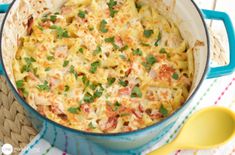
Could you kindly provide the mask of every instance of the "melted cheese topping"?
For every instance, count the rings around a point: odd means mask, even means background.
[[[28,28],[29,35],[21,38],[21,46],[19,46],[13,65],[16,84],[19,92],[32,107],[48,118],[65,126],[84,131],[102,133],[110,133],[127,132],[146,127],[160,121],[170,115],[184,103],[188,96],[192,81],[194,71],[192,50],[188,47],[187,42],[183,40],[178,29],[174,23],[158,13],[158,11],[150,7],[155,4],[146,4],[132,0],[85,0],[81,1],[69,0],[64,5],[59,12],[46,14],[39,19],[34,19],[32,25]]]

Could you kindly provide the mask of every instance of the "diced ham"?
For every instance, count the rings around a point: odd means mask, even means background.
[[[122,88],[120,89],[119,89],[118,93],[120,96],[123,95],[130,95],[131,91],[131,89],[129,88]]]
[[[106,123],[105,127],[105,131],[108,131],[116,128],[118,122],[118,118],[116,117],[109,117],[107,122]]]
[[[115,37],[115,41],[116,43],[119,47],[123,47],[124,46],[122,38],[120,36],[116,36],[118,37]]]
[[[48,98],[46,96],[38,94],[35,94],[34,98],[36,106],[37,105],[45,105],[43,106],[48,105],[51,103],[48,102]]]
[[[172,74],[175,72],[175,71],[176,70],[171,67],[165,64],[164,64],[160,67],[159,74],[158,75],[161,80],[166,79],[170,79]]]
[[[58,99],[57,98],[54,102],[53,100],[51,106],[50,104],[50,109],[53,113],[58,114],[64,114],[65,113],[64,109],[63,102]]]
[[[41,22],[41,26],[44,28],[49,28],[54,24],[50,21],[46,21],[42,23]]]
[[[149,76],[153,79],[155,79],[157,76],[157,72],[152,68],[149,73]]]
[[[41,115],[45,116],[45,106],[41,105],[39,105],[37,106],[37,110]]]
[[[163,117],[163,115],[157,110],[153,110],[150,115],[151,118],[154,119],[159,119]]]
[[[65,6],[61,8],[61,13],[62,15],[66,15],[70,14],[73,10],[71,6]]]

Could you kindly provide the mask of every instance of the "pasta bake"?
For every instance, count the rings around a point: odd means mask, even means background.
[[[13,65],[14,75],[17,88],[22,97],[36,110],[46,117],[62,125],[75,129],[89,132],[102,133],[111,133],[128,132],[144,128],[162,120],[170,115],[182,105],[187,100],[192,83],[194,72],[194,64],[193,51],[182,37],[179,30],[174,22],[161,14],[154,6],[154,2],[148,3],[144,0],[69,0],[56,12],[50,12],[38,18],[30,18],[28,25],[28,35],[23,37],[19,40],[20,44],[17,51]]]

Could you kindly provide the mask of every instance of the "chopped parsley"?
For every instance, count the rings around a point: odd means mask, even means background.
[[[141,43],[141,45],[148,47],[152,46],[151,45],[146,43]]]
[[[100,25],[99,30],[104,33],[107,33],[108,31],[107,27],[106,29],[107,21],[103,19],[100,23]]]
[[[81,47],[79,50],[80,53],[83,53],[84,51],[83,47],[82,49]]]
[[[133,51],[133,55],[143,56],[142,55],[143,53],[142,52],[139,48]]]
[[[158,37],[154,45],[157,46],[159,46],[160,41],[162,37],[161,31],[160,33],[159,31]]]
[[[166,54],[167,53],[165,49],[166,48],[161,48],[160,51],[161,54]]]
[[[85,75],[82,77],[82,81],[86,88],[87,87],[88,87],[90,83],[90,82],[86,76]]]
[[[119,49],[118,45],[115,44],[115,37],[108,37],[110,38],[105,38],[105,42],[107,43],[111,43],[113,45],[114,49]]]
[[[49,68],[48,66],[45,70],[46,72],[51,70],[50,66]]]
[[[68,109],[68,113],[69,112],[73,114],[77,114],[78,112],[79,110],[80,112],[80,108],[76,107],[71,107]]]
[[[120,51],[124,51],[128,49],[129,48],[128,45],[123,46],[125,47],[120,48]]]
[[[162,104],[159,110],[160,113],[165,117],[169,116],[168,115],[168,111]]]
[[[47,56],[47,60],[50,61],[55,59],[54,56]]]
[[[131,114],[129,113],[121,113],[120,116],[121,117],[129,116]]]
[[[78,75],[76,71],[75,70],[73,65],[71,65],[70,68],[69,72],[72,74],[74,74],[74,75],[77,80],[78,76]]]
[[[152,55],[148,55],[150,56],[147,56],[146,61],[148,64],[152,65],[156,63],[157,62],[156,58]]]
[[[37,88],[38,90],[43,91],[49,91],[50,90],[49,83],[47,81],[43,81],[45,82],[41,85],[38,85]]]
[[[96,90],[93,97],[96,98],[98,98],[102,96],[103,92],[103,88],[99,88],[101,89]]]
[[[116,16],[114,15],[119,11],[114,10],[114,6],[118,5],[117,4],[117,1],[111,0],[110,0],[108,4],[107,2],[107,4],[109,8],[111,18],[112,17]]]
[[[100,65],[101,65],[100,61],[96,61],[91,64],[90,72],[94,74],[97,70]]]
[[[129,83],[126,79],[125,81],[123,80],[119,80],[119,85],[124,86],[122,87],[127,87]]]
[[[121,105],[117,100],[114,104],[114,109],[112,110],[117,111],[120,107]]]
[[[116,80],[116,78],[110,77],[107,78],[108,84],[110,87]]]
[[[166,54],[168,59],[169,57],[170,59],[170,54],[168,53],[167,52],[165,48],[161,48],[159,52],[162,54]]]
[[[172,76],[173,79],[178,80],[179,79],[179,75],[176,73],[175,72]]]
[[[102,51],[101,47],[99,46],[98,45],[95,51],[94,49],[93,55],[96,55],[101,53]]]
[[[53,29],[57,32],[57,36],[59,39],[64,38],[68,38],[68,36],[69,38],[68,31],[59,26],[53,25],[49,28],[52,29]]]
[[[126,60],[127,59],[125,55],[122,54],[118,56],[123,60]]]
[[[78,16],[83,19],[85,18],[86,12],[86,11],[79,10]]]
[[[142,64],[145,68],[146,70],[150,71],[152,66],[157,62],[157,60],[153,55],[149,55],[144,59],[147,61],[142,63]]]
[[[65,60],[63,64],[63,67],[67,67],[69,65],[69,61],[67,60]]]
[[[92,26],[90,26],[88,27],[89,31],[93,31],[94,29],[94,27]]]
[[[91,121],[88,126],[90,129],[95,129],[96,128],[92,123]]]
[[[84,96],[83,100],[85,101],[83,102],[90,103],[94,102],[95,98],[89,93],[86,93]]]
[[[135,86],[132,90],[131,95],[132,98],[141,98],[142,97],[142,93],[139,87]]]
[[[91,88],[89,89],[95,90],[97,88],[97,84],[92,83],[89,87]]]
[[[50,17],[50,21],[55,22],[57,18],[57,16],[55,15],[51,15]]]
[[[144,35],[146,38],[150,38],[151,36],[154,32],[155,31],[148,29],[150,30],[144,30]]]
[[[65,85],[64,91],[67,92],[69,91],[70,87],[67,85]]]
[[[24,81],[22,80],[18,80],[17,82],[16,80],[16,85],[18,89],[24,88],[23,87],[23,85]]]
[[[32,64],[33,62],[37,62],[36,61],[34,58],[30,57],[25,57],[24,59],[26,63],[26,65],[24,65],[21,71],[22,73],[25,72],[29,72],[31,70]]]
[[[142,65],[149,71],[153,65],[157,62],[157,59],[152,55],[148,55],[146,58],[146,62],[143,62]]]
[[[39,29],[42,31],[44,30],[42,26],[40,25],[37,26],[38,28]]]
[[[139,12],[142,6],[140,6],[142,5],[136,2],[135,5],[138,12]]]
[[[108,37],[110,38],[105,38],[105,42],[108,43],[114,43],[115,41],[115,37]]]
[[[101,85],[94,85],[94,89],[92,90],[95,90],[93,95],[89,93],[86,93],[84,96],[83,101],[87,103],[91,103],[94,102],[95,99],[101,97],[103,93],[104,89]]]
[[[31,57],[27,57],[23,59],[25,60],[27,64],[30,64],[37,61],[33,58]]]

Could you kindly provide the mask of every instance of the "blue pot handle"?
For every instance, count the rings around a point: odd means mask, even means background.
[[[215,11],[209,10],[202,10],[203,13],[205,18],[207,19],[222,20],[224,23],[227,33],[229,42],[230,54],[230,63],[226,66],[211,68],[210,69],[209,74],[208,72],[207,78],[212,78],[219,77],[225,75],[231,74],[234,71],[235,67],[235,34],[232,22],[229,16],[224,12]]]
[[[9,7],[9,4],[0,4],[0,13],[6,13]]]
[[[7,12],[8,8],[9,8],[9,4],[0,4],[0,13],[4,13]],[[3,68],[0,63],[0,75],[3,75]]]

